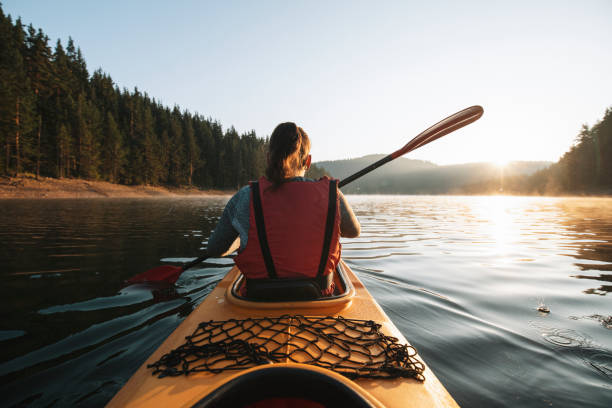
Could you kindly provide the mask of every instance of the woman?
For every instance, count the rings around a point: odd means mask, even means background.
[[[270,139],[267,160],[266,176],[244,187],[230,199],[217,226],[209,239],[207,251],[210,256],[217,256],[227,251],[236,238],[240,237],[240,247],[235,261],[246,278],[246,293],[259,282],[264,282],[270,279],[310,279],[320,288],[322,296],[333,294],[333,273],[340,257],[339,237],[357,237],[360,232],[360,225],[346,199],[337,188],[337,181],[326,177],[316,181],[303,177],[311,164],[310,141],[305,131],[294,123],[280,123],[274,130]]]

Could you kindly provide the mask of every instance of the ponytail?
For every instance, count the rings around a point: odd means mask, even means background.
[[[305,131],[292,122],[286,122],[278,125],[274,130],[270,138],[268,152],[269,157],[268,165],[266,169],[266,176],[273,184],[275,188],[280,186],[297,172],[305,167],[310,150],[310,141]]]

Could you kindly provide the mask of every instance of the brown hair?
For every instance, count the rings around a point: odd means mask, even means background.
[[[292,122],[286,122],[278,125],[274,130],[270,138],[268,150],[269,158],[266,174],[267,178],[274,183],[275,187],[279,186],[292,176],[299,170],[306,166],[307,158],[310,151],[310,141],[308,136],[304,130]]]

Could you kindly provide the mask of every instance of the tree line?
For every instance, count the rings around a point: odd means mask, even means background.
[[[553,178],[554,183],[551,187],[563,192],[603,193],[612,194],[612,107],[607,109],[602,119],[590,128],[585,124],[571,148],[550,170],[549,177]]]
[[[9,175],[28,173],[35,176],[66,177],[103,180],[124,184],[192,185],[203,188],[234,189],[263,174],[265,167],[265,151],[268,139],[257,137],[254,131],[239,134],[233,127],[225,130],[217,121],[174,107],[170,109],[136,88],[132,91],[118,88],[110,76],[99,69],[90,75],[81,51],[70,37],[65,47],[59,39],[51,49],[48,38],[41,29],[23,25],[19,18],[13,21],[10,15],[5,15],[0,4],[0,150],[0,174]]]

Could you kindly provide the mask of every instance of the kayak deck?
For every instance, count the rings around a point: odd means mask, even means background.
[[[181,407],[190,407],[224,385],[256,374],[260,379],[270,375],[272,369],[289,369],[296,373],[304,372],[312,376],[322,375],[337,382],[360,396],[372,406],[384,407],[427,406],[453,407],[457,404],[432,372],[425,366],[423,382],[410,378],[394,378],[390,379],[360,378],[351,380],[331,370],[306,364],[300,364],[288,359],[279,363],[255,367],[239,371],[197,372],[184,376],[157,378],[148,366],[158,361],[162,356],[184,344],[186,337],[192,335],[202,322],[236,319],[279,317],[287,314],[309,316],[330,316],[348,319],[371,320],[381,325],[380,331],[386,335],[397,338],[401,344],[409,344],[367,291],[355,274],[342,261],[342,267],[347,275],[346,295],[320,301],[273,302],[253,302],[235,295],[231,289],[242,274],[235,266],[207,297],[162,344],[137,371],[109,403],[109,407],[149,406],[154,405]],[[287,332],[278,334],[276,341],[283,342],[291,335]]]

